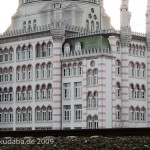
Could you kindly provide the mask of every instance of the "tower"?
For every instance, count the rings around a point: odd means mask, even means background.
[[[61,117],[62,111],[61,113],[62,108],[61,101],[62,101],[61,96],[61,75],[61,60],[62,44],[64,39],[65,29],[65,25],[63,21],[62,20],[62,1],[60,0],[54,0],[52,1],[53,5],[53,19],[52,19],[50,24],[51,30],[50,30],[53,40],[53,85],[54,83],[53,90],[53,124],[54,130],[61,129],[61,121],[62,115]]]
[[[129,114],[128,109],[129,111],[129,105],[128,107],[129,101],[129,93],[128,89],[129,85],[128,65],[129,61],[128,55],[128,47],[131,40],[131,35],[130,18],[131,14],[130,13],[128,10],[128,0],[122,0],[121,4],[120,13],[120,19],[121,37],[121,68],[123,68],[121,74],[122,74],[121,78],[122,96],[121,102],[122,112],[122,122],[123,126],[128,126],[128,122],[129,118],[128,119]]]

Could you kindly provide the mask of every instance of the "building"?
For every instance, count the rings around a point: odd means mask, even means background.
[[[0,126],[0,130],[38,130],[45,129],[49,130],[66,129],[106,128],[125,127],[150,127],[150,31],[150,0],[148,0],[146,18],[146,34],[132,32],[130,25],[130,18],[131,14],[128,10],[128,0],[122,0],[120,11],[120,31],[115,30],[110,23],[110,17],[107,15],[103,6],[103,0],[84,1],[68,0],[64,1],[60,0],[19,0],[19,6],[17,12],[13,15],[11,24],[5,33],[0,36]]]

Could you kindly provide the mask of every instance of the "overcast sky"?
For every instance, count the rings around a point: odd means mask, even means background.
[[[147,0],[128,0],[130,1],[129,6],[130,4],[129,8],[132,14],[131,18],[131,22],[132,30],[134,31],[141,32],[145,32],[145,17]],[[0,0],[0,33],[4,32],[6,30],[9,25],[11,21],[11,16],[16,12],[18,5],[18,1],[20,0]],[[117,29],[119,29],[120,23],[120,6],[121,0],[104,0],[104,8],[105,8],[107,13],[111,18],[112,25]]]

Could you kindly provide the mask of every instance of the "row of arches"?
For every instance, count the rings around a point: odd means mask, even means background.
[[[132,105],[129,109],[129,120],[132,121],[140,121],[141,122],[146,121],[146,108],[145,107],[141,107],[141,109],[138,105],[135,109]],[[115,108],[115,118],[116,120],[121,121],[123,118],[122,113],[122,109],[120,105],[117,105]]]
[[[0,88],[0,103],[3,102],[12,102],[13,100],[13,88],[11,87],[7,88],[7,87],[3,88]]]
[[[145,57],[146,51],[146,50],[145,46],[137,44],[129,44],[129,55],[136,56]]]
[[[87,118],[87,128],[90,129],[98,129],[98,116],[97,115],[91,116],[93,115],[88,115]]]
[[[0,62],[12,62],[13,60],[13,55],[14,51],[12,47],[9,48],[9,50],[6,46],[3,51],[2,47],[1,49],[0,47]]]
[[[91,70],[93,69],[88,69],[87,74],[87,85],[90,86],[97,85],[98,83],[98,70],[96,67],[95,69]]]
[[[98,106],[98,92],[96,91],[92,92],[88,92],[87,97],[87,108],[97,108]]]
[[[79,63],[74,62],[76,63],[72,63],[64,64],[66,63],[62,64],[63,71],[63,75],[64,77],[73,76],[82,75],[82,73],[83,69],[82,71],[83,67],[82,62],[77,62]]]

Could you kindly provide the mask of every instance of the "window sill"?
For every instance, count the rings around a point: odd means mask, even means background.
[[[52,55],[48,56],[40,57],[35,57],[35,60],[48,58],[52,58],[54,56]]]
[[[7,81],[3,82],[0,82],[0,84],[9,84],[14,82],[12,81]]]
[[[82,122],[82,118],[81,120],[74,120],[74,122]]]
[[[92,108],[87,108],[87,110],[98,110],[98,107],[90,107]]]
[[[65,78],[78,77],[82,77],[83,74],[79,75],[74,75],[66,76],[62,76]]]
[[[29,58],[31,59],[28,59],[16,60],[16,62],[21,62],[33,60],[33,58]]]
[[[129,76],[129,78],[131,78],[142,79],[146,80],[146,78],[144,77],[133,76]]]
[[[146,99],[133,99],[129,98],[129,100],[142,101],[146,101]]]
[[[2,61],[4,62],[0,62],[0,64],[2,64],[11,63],[15,61]]]
[[[9,104],[14,102],[12,101],[9,101],[5,102],[0,102],[0,104],[7,104],[8,103]]]
[[[98,84],[96,85],[87,85],[88,89],[90,87],[97,87],[101,85]]]
[[[140,56],[129,54],[129,56],[134,57],[146,58],[146,56]]]
[[[36,77],[35,81],[44,80],[54,79],[53,78],[53,77],[49,78],[39,78],[37,79]]]

